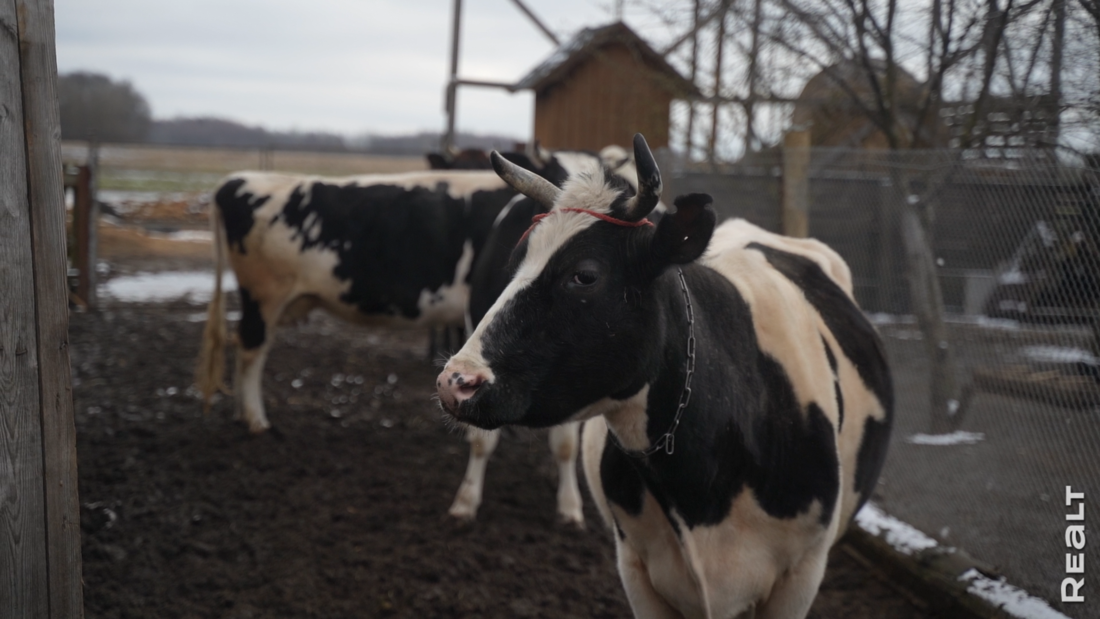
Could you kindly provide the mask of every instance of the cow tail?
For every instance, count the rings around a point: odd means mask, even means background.
[[[208,307],[208,315],[204,330],[195,379],[203,400],[204,414],[209,413],[212,396],[219,391],[227,395],[231,393],[225,382],[225,365],[227,334],[222,278],[225,267],[227,245],[225,231],[220,210],[216,202],[211,205],[210,218],[214,249],[215,275],[215,285],[212,297]]]

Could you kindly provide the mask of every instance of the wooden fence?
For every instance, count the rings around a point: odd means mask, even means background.
[[[0,309],[0,616],[70,618],[83,616],[76,450],[68,346],[68,294],[66,282],[66,247],[52,0],[0,0]]]

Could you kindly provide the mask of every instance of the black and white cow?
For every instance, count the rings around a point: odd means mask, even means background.
[[[217,272],[222,273],[227,257],[240,285],[242,316],[237,326],[236,411],[254,433],[269,428],[261,391],[264,362],[277,325],[299,319],[317,306],[352,322],[412,326],[464,326],[471,278],[482,295],[496,290],[493,269],[503,270],[508,257],[497,252],[481,257],[488,235],[502,236],[493,227],[505,206],[532,202],[508,187],[494,172],[448,171],[335,178],[244,171],[228,177],[215,192],[211,223],[215,237]],[[220,278],[210,305],[196,380],[207,403],[217,390],[228,391],[224,383],[224,349],[227,338]],[[564,519],[577,522],[581,515],[575,468],[579,437],[575,424],[551,431],[550,443],[560,471],[559,510]],[[473,518],[480,500],[485,463],[498,438],[495,433],[469,432],[472,460],[451,512],[458,517]],[[596,154],[562,152],[546,154],[538,164],[540,173],[560,184],[580,161],[596,161]],[[482,279],[470,277],[476,259]],[[534,167],[526,157],[520,162]]]
[[[879,338],[852,299],[847,266],[820,244],[777,237],[738,221],[716,229],[709,195],[679,196],[676,210],[651,227],[644,219],[660,197],[661,178],[643,138],[635,137],[635,158],[641,183],[637,193],[597,168],[574,176],[560,189],[494,156],[495,169],[515,188],[552,209],[520,244],[513,278],[437,381],[442,407],[459,421],[491,429],[506,424],[545,426],[590,418],[583,436],[584,470],[601,511],[614,527],[620,575],[634,612],[639,617],[718,617],[797,618],[806,616],[823,576],[828,551],[874,487],[884,458],[892,420],[892,383]]]
[[[262,172],[243,172],[229,176],[215,192],[212,218],[218,274],[223,270],[226,254],[239,283],[242,314],[236,339],[239,346],[235,376],[237,414],[254,433],[269,428],[261,394],[262,370],[277,325],[300,318],[317,306],[351,322],[406,325],[463,324],[468,294],[467,276],[496,216],[517,194],[490,172],[431,172],[334,178]],[[196,382],[206,399],[223,386],[223,348],[226,338],[220,277],[210,307]]]
[[[512,276],[507,266],[514,249],[530,226],[533,218],[548,211],[547,207],[532,199],[527,198],[509,203],[498,217],[471,275],[470,299],[467,316],[467,332],[471,332],[506,287]],[[509,160],[531,170],[537,170],[540,176],[560,187],[575,172],[601,166],[606,172],[635,188],[638,179],[632,157],[619,146],[607,146],[596,155],[582,151],[546,151],[538,148],[534,159],[509,156]],[[583,502],[577,485],[575,463],[579,440],[579,422],[567,422],[551,428],[549,432],[550,449],[558,466],[557,512],[562,522],[583,526]],[[487,463],[499,441],[499,430],[483,430],[470,425],[467,431],[467,439],[471,446],[466,473],[449,512],[453,517],[473,520],[481,503]]]

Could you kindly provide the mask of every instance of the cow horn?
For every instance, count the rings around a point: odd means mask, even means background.
[[[634,158],[638,180],[638,187],[637,194],[628,201],[625,206],[626,211],[623,219],[630,221],[639,221],[653,211],[659,202],[662,189],[662,183],[660,173],[655,160],[642,134],[638,133],[634,137]]]
[[[493,167],[497,174],[508,184],[516,190],[539,203],[549,209],[553,207],[561,192],[559,188],[545,179],[507,160],[494,149],[490,156]]]

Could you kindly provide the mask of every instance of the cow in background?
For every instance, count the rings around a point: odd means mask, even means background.
[[[560,189],[494,155],[493,166],[513,187],[551,209],[518,246],[514,277],[436,380],[441,404],[457,421],[491,429],[506,424],[543,426],[588,419],[583,440],[585,474],[600,511],[614,531],[620,576],[636,617],[755,617],[759,619],[805,618],[824,574],[828,551],[874,488],[886,454],[893,414],[893,388],[881,341],[850,295],[846,265],[821,245],[780,238],[736,222],[716,231],[710,195],[692,194],[675,199],[676,210],[653,225],[645,219],[660,199],[661,175],[641,135],[635,137],[638,191],[598,169],[574,176]]]
[[[263,172],[242,172],[228,176],[215,192],[210,224],[215,237],[216,273],[222,273],[227,256],[239,283],[242,316],[237,326],[236,413],[254,433],[270,427],[260,393],[263,368],[277,325],[303,317],[318,306],[350,322],[402,326],[463,325],[468,296],[467,278],[498,213],[517,194],[490,172],[424,172],[332,178]],[[206,403],[216,390],[228,391],[224,384],[224,346],[227,340],[221,279],[216,276],[196,379]]]

